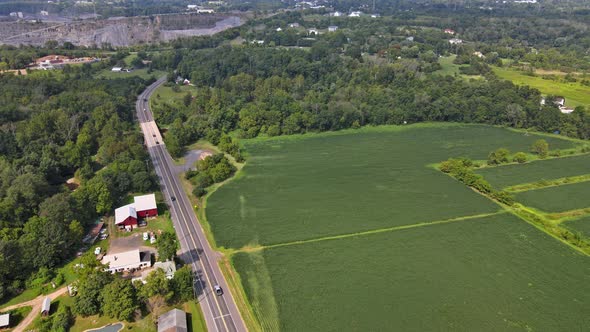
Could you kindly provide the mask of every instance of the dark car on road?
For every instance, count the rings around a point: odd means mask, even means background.
[[[215,285],[214,288],[214,290],[217,296],[219,296],[223,295],[223,291],[221,287],[219,285]]]

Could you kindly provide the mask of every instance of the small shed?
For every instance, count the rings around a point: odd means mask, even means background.
[[[122,72],[123,70],[123,68],[121,67],[114,67],[110,70],[113,72]]]
[[[9,326],[10,322],[10,314],[3,314],[1,315],[0,316],[0,328],[4,328]]]
[[[158,332],[184,332],[188,331],[187,326],[186,312],[178,309],[174,309],[167,312],[158,317]]]
[[[44,316],[48,316],[50,312],[51,302],[50,298],[46,296],[42,303],[41,312],[42,315]]]

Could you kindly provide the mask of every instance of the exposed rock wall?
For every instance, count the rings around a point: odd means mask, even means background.
[[[241,25],[244,21],[240,17],[217,14],[210,15],[188,14],[175,14],[145,17],[113,18],[102,20],[90,20],[74,22],[52,23],[4,22],[0,22],[0,44],[21,45],[19,44],[42,45],[49,40],[55,40],[61,43],[67,41],[76,45],[89,46],[100,46],[104,44],[109,44],[113,46],[125,46],[137,44],[172,40],[182,36],[209,35],[233,27]]]

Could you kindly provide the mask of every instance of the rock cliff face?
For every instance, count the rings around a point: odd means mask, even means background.
[[[180,37],[202,35],[208,35],[243,24],[241,17],[218,14],[173,14],[146,17],[112,18],[105,20],[93,20],[56,23],[0,22],[0,44],[21,45],[19,44],[42,45],[49,40],[55,40],[61,43],[66,41],[81,46],[100,46],[104,44],[109,44],[113,46],[125,46],[144,43],[151,43],[172,40]]]

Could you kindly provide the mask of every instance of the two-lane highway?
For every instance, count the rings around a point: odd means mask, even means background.
[[[214,252],[208,242],[192,208],[190,201],[183,189],[179,180],[172,170],[174,165],[172,159],[168,153],[149,107],[149,98],[156,88],[165,82],[165,78],[161,78],[146,89],[139,97],[136,104],[137,116],[144,135],[146,145],[156,172],[160,180],[160,185],[170,207],[172,220],[181,245],[181,256],[186,263],[190,264],[196,276],[195,288],[197,288],[198,298],[209,331],[246,331],[246,328],[226,281],[217,263],[218,253]],[[214,285],[219,285],[224,291],[224,295],[217,295],[213,289]]]

